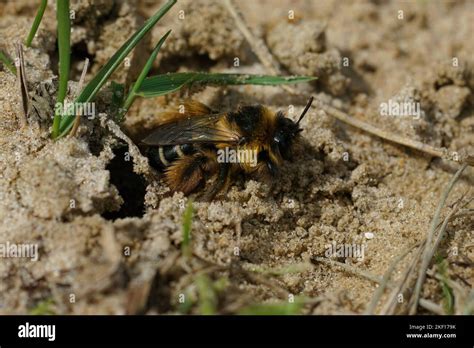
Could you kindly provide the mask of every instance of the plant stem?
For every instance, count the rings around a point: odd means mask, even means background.
[[[29,34],[25,42],[26,47],[30,47],[33,39],[37,31],[40,24],[47,5],[47,0],[42,0],[39,7],[32,26],[30,30]]]
[[[14,74],[16,75],[17,73],[16,69],[14,66],[12,61],[8,58],[4,52],[0,51],[0,61],[4,64],[6,68]]]
[[[157,12],[144,23],[142,27],[135,32],[115,53],[103,67],[99,71],[96,75],[86,86],[75,100],[76,103],[86,103],[92,101],[96,95],[112,74],[119,66],[122,62],[133,49],[152,28],[170,9],[178,0],[168,0]],[[62,137],[68,133],[72,127],[75,117],[72,115],[66,115],[60,120],[59,129],[59,133],[58,137]]]
[[[84,64],[81,76],[79,82],[78,86],[77,91],[81,90],[83,86],[89,63],[89,59],[87,57],[84,62]],[[81,115],[76,114],[76,117],[73,126],[69,135],[69,136],[73,136],[75,135],[80,124],[81,119]]]
[[[193,204],[192,200],[189,200],[186,207],[183,217],[183,235],[182,248],[182,252],[185,258],[188,259],[191,255],[191,248],[190,244],[191,234],[191,229],[193,214]]]
[[[57,30],[58,34],[59,60],[59,83],[57,99],[57,103],[63,103],[66,96],[67,92],[70,63],[70,31],[69,4],[69,0],[57,0],[57,20],[58,26]],[[59,135],[60,125],[62,114],[56,113],[53,122],[53,138],[55,138]]]
[[[129,93],[128,94],[118,118],[118,122],[121,122],[135,99],[137,97],[137,93],[151,68],[153,63],[156,58],[158,53],[168,36],[172,32],[169,30],[159,41],[155,47],[146,63],[136,81],[133,85]]]
[[[20,96],[23,115],[21,122],[22,127],[25,127],[27,124],[27,119],[29,111],[30,100],[29,98],[27,81],[26,77],[26,73],[24,65],[23,48],[21,43],[17,41],[16,45],[17,59],[17,79],[19,88],[19,92]]]
[[[438,225],[439,218],[443,207],[452,189],[459,178],[468,165],[469,164],[463,164],[451,179],[448,185],[442,194],[431,223],[430,230],[428,231],[427,240],[423,253],[422,262],[420,268],[419,275],[415,287],[409,312],[410,316],[416,314],[417,307],[419,303],[419,299],[421,290],[426,276],[426,271],[428,267],[431,260],[433,254],[431,251],[433,237],[436,229]]]

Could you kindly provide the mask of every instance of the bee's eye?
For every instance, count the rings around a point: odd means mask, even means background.
[[[285,137],[275,137],[274,139],[274,143],[275,147],[284,159],[289,159],[290,155],[290,146],[291,140]]]
[[[278,169],[271,161],[267,161],[267,163],[266,161],[267,167],[269,171],[270,175],[275,176],[279,175],[278,174]]]
[[[268,152],[265,149],[264,151],[260,151],[258,155],[258,161],[261,162],[265,163],[269,173],[271,176],[275,176],[278,175],[278,170],[277,166],[273,163],[270,157]]]
[[[274,135],[273,140],[273,147],[274,151],[279,153],[283,159],[287,160],[291,159],[292,154],[291,147],[292,149],[293,139],[299,134],[299,129],[298,125],[291,120],[281,116],[278,120],[277,129]]]

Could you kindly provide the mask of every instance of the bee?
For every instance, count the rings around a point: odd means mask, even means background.
[[[212,184],[203,195],[206,200],[211,200],[222,191],[226,191],[232,179],[239,173],[248,174],[258,179],[271,179],[278,176],[279,168],[284,160],[291,160],[294,146],[300,139],[300,123],[311,106],[313,98],[311,97],[296,123],[288,118],[280,111],[274,112],[262,105],[241,106],[235,111],[219,113],[196,101],[189,100],[181,105],[181,111],[169,111],[161,114],[159,125],[146,137],[141,141],[152,166],[159,171],[163,172],[165,181],[173,191],[181,191],[186,195],[204,188],[211,178]]]

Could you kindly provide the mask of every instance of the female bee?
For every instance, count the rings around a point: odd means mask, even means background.
[[[299,133],[303,130],[298,126],[312,104],[313,98],[311,97],[297,122],[285,117],[282,112],[274,113],[262,105],[241,106],[235,112],[217,113],[205,105],[194,101],[189,101],[181,105],[181,112],[168,112],[160,115],[160,124],[142,142],[152,165],[157,169],[164,172],[166,182],[173,191],[181,191],[186,195],[203,187],[209,179],[214,178],[213,183],[204,196],[209,200],[228,186],[232,177],[239,172],[254,175],[257,179],[275,177],[283,160],[291,159],[293,146],[299,138]]]

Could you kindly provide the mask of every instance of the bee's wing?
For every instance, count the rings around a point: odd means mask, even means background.
[[[222,121],[226,114],[212,114],[189,117],[160,125],[148,136],[142,140],[144,144],[152,146],[160,146],[186,144],[201,143],[238,143],[240,139],[240,135],[225,127]]]
[[[166,111],[161,113],[154,123],[155,126],[159,126],[165,124],[173,122],[191,117],[208,115],[216,113],[206,105],[197,101],[189,99],[184,100],[180,100],[176,105],[170,105]]]

